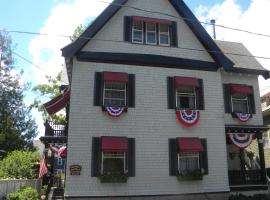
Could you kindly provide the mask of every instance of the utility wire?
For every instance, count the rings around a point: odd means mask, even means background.
[[[24,57],[17,53],[13,51],[14,56],[15,55],[26,62],[39,69],[40,70],[41,70],[47,74],[51,79],[51,75],[49,75],[50,73],[38,65],[33,63],[33,62]],[[59,81],[66,84],[69,84],[61,80]]]
[[[173,47],[175,48],[192,51],[206,52],[211,53],[215,53],[229,55],[246,57],[255,58],[261,59],[270,60],[270,57],[261,56],[253,55],[242,54],[229,52],[225,52],[212,50],[200,49],[185,47]],[[36,32],[22,31],[17,31],[13,30],[9,31],[10,30],[6,30],[4,31],[9,32],[21,34],[28,34],[46,36],[50,36],[70,38],[72,36],[67,36],[55,34],[56,35],[48,34],[40,34]],[[79,39],[79,38],[83,39],[88,40],[93,40],[106,42],[121,43],[126,43],[126,42],[118,40],[103,39],[90,37],[80,36],[76,38]],[[28,60],[30,64],[32,64],[37,67],[39,68],[41,68]],[[43,68],[42,70],[44,70]],[[25,61],[25,58],[24,59]]]
[[[181,17],[165,13],[156,11],[154,11],[143,9],[136,7],[127,5],[123,5],[118,3],[109,2],[102,0],[94,0],[103,3],[110,4],[108,5],[112,5],[129,8],[133,9],[150,13],[156,14],[160,14],[162,15],[171,17],[184,20],[185,21],[190,21],[200,23],[205,25],[209,25],[213,26],[213,24],[209,23],[210,22],[205,22],[188,18]],[[270,35],[261,33],[259,33],[247,30],[236,28],[231,27],[217,24],[214,25],[216,26],[222,28],[231,30],[236,31],[242,32],[259,36],[268,37],[270,38]]]

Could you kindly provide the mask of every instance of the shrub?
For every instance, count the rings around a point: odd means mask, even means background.
[[[0,178],[7,178],[24,179],[22,178],[31,179],[36,178],[38,174],[38,166],[39,156],[37,152],[25,151],[17,151],[17,150],[10,153],[1,161],[0,162]]]
[[[37,190],[31,187],[25,187],[21,188],[18,192],[15,192],[8,194],[7,200],[38,200],[38,194]]]

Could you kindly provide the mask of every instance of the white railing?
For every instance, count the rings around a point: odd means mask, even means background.
[[[0,198],[7,196],[8,193],[19,191],[21,187],[28,186],[32,187],[36,189],[40,195],[41,185],[41,180],[39,179],[30,180],[26,179],[13,179],[11,180],[0,180]]]

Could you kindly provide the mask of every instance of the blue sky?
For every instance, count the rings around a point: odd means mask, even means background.
[[[39,1],[33,0],[1,0],[0,25],[0,29],[15,30],[23,31],[48,33],[51,35],[71,35],[77,25],[87,23],[101,12],[107,5],[93,0],[43,0]],[[270,4],[268,0],[253,1],[249,0],[184,0],[191,9],[202,21],[210,21],[211,18],[215,18],[219,24],[250,30],[267,34],[270,34],[270,28],[268,30],[263,21],[270,18],[269,9],[270,11]],[[39,83],[44,82],[46,73],[49,72],[55,74],[62,69],[63,58],[62,60],[60,49],[70,42],[67,38],[39,36],[14,33],[10,33],[13,43],[17,45],[15,51],[27,59],[43,68],[43,70],[38,69],[14,55],[16,61],[16,65],[25,71],[24,78],[25,82],[30,82],[33,86]],[[270,51],[260,47],[264,45],[270,46],[270,41],[265,42],[265,38],[257,38],[255,40],[246,35],[242,35],[223,30],[218,30],[218,39],[243,42],[253,54],[267,56],[266,52]],[[26,97],[27,104],[33,100],[33,94],[28,93]],[[42,124],[40,116],[36,123]],[[270,85],[270,82],[263,82],[263,85]],[[38,117],[37,111],[33,114]],[[40,130],[43,128],[41,124]]]

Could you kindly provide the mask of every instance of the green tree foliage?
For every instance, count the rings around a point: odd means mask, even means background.
[[[8,200],[38,200],[38,194],[37,190],[31,187],[25,187],[21,188],[18,192],[9,193],[7,199]]]
[[[39,160],[39,156],[38,152],[26,151],[21,151],[15,150],[7,155],[1,162],[0,160],[0,178],[14,178],[18,179],[23,178],[30,179],[37,178],[39,165],[38,166]]]
[[[65,115],[61,114],[57,114],[52,116],[48,115],[48,114],[43,105],[46,101],[44,103],[44,99],[49,100],[47,99],[52,99],[60,95],[61,93],[59,87],[60,89],[61,81],[61,76],[62,72],[60,72],[55,79],[47,76],[48,83],[46,84],[40,84],[33,88],[33,91],[38,94],[38,96],[30,106],[31,109],[35,108],[39,110],[38,111],[42,113],[42,116],[44,120],[53,120],[59,122],[61,122],[65,121]]]
[[[29,108],[23,103],[24,95],[27,89],[27,84],[22,84],[21,77],[22,73],[16,75],[16,70],[13,66],[14,62],[12,55],[12,42],[10,36],[6,33],[0,32],[0,48],[2,51],[0,70],[0,156],[4,156],[5,152],[9,152],[14,150],[25,149],[32,149],[33,145],[32,140],[37,134],[37,128],[35,123],[31,116]]]
[[[83,26],[81,23],[80,25],[75,28],[77,29],[75,29],[73,34],[70,38],[70,39],[72,42],[76,40],[83,32],[86,28],[86,26]]]

